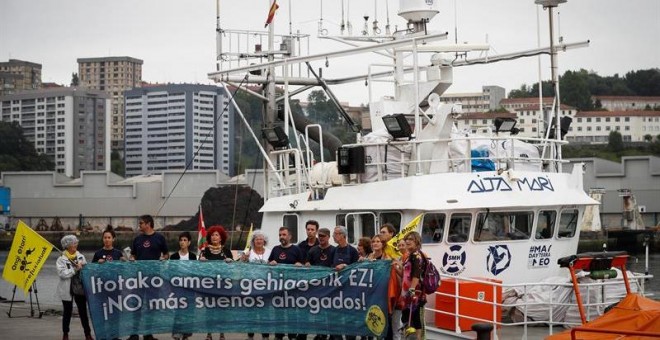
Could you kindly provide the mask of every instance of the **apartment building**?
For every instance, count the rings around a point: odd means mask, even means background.
[[[548,126],[552,124],[552,107],[548,105],[541,110],[539,109],[538,105],[530,105],[528,106],[522,106],[515,109],[517,122],[516,126],[519,130],[519,136],[537,138],[541,138],[545,136]],[[566,116],[574,118],[577,113],[577,108],[568,105],[560,104],[560,118]]]
[[[0,96],[1,118],[3,122],[18,122],[23,129],[25,137],[34,144],[37,152],[46,154],[54,159],[56,171],[69,177],[78,178],[81,170],[110,170],[110,143],[108,122],[110,118],[110,100],[107,94],[100,91],[71,87],[23,91],[15,94]]]
[[[159,173],[165,170],[184,169],[189,165],[188,170],[208,170],[217,169],[230,176],[234,176],[234,141],[235,135],[234,108],[229,106],[229,98],[227,90],[223,87],[208,85],[171,84],[137,88],[125,92],[125,173],[127,177],[151,173]]]
[[[571,130],[566,137],[568,141],[583,143],[608,143],[609,139],[609,135],[611,131],[616,131],[621,134],[624,142],[641,142],[645,141],[645,136],[649,134],[652,138],[656,138],[660,133],[660,111],[584,111],[576,114],[571,126]]]
[[[620,111],[654,109],[660,108],[660,97],[656,96],[655,97],[651,96],[593,96],[592,99],[595,104],[600,103],[601,107],[609,111]]]
[[[41,76],[42,66],[41,64],[14,59],[10,59],[6,62],[0,62],[0,95],[12,94],[24,90],[31,90],[41,88]]]
[[[124,144],[124,91],[139,87],[142,85],[142,60],[125,56],[118,57],[82,58],[77,59],[80,85],[84,88],[103,91],[109,95],[111,99],[111,128],[110,132],[112,149],[121,151]]]
[[[530,97],[528,98],[505,98],[500,101],[500,106],[510,112],[514,112],[518,109],[534,106],[538,108],[539,104],[539,97]],[[542,97],[542,104],[544,107],[551,106],[553,103],[554,97]]]
[[[503,113],[480,112],[478,113],[474,112],[472,113],[465,113],[459,116],[456,120],[456,125],[459,130],[467,130],[474,134],[488,135],[494,131],[494,118],[508,118],[515,119],[517,118],[516,114],[507,112]]]
[[[483,112],[491,110],[495,110],[499,108],[501,104],[499,103],[506,97],[505,88],[498,86],[482,86],[482,92],[468,93],[458,93],[454,94],[446,93],[441,96],[441,102],[450,104],[461,103],[463,112],[473,113],[474,112]]]

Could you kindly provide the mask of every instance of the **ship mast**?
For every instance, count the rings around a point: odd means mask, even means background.
[[[553,8],[558,7],[559,3],[564,3],[568,0],[535,0],[536,4],[543,6],[543,8],[548,10],[549,20],[550,57],[551,71],[551,83],[555,94],[553,100],[552,109],[553,107],[552,118],[555,122],[554,127],[554,135],[556,140],[560,141],[562,137],[561,135],[560,112],[559,85],[557,77],[557,52],[554,46],[554,33]],[[557,158],[561,159],[561,143],[556,143]],[[562,172],[562,163],[559,161],[557,171]]]

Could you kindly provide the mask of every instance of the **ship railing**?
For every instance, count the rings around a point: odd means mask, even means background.
[[[459,334],[472,331],[468,329],[460,329],[460,319],[469,320],[473,323],[486,323],[494,325],[493,339],[507,338],[507,334],[515,333],[518,338],[522,329],[522,339],[527,339],[530,331],[529,326],[537,330],[541,327],[547,327],[547,335],[553,335],[553,326],[572,327],[581,325],[579,314],[572,283],[567,279],[565,283],[545,282],[510,284],[504,284],[498,281],[479,278],[463,278],[441,274],[443,283],[436,293],[427,296],[427,300],[434,299],[434,307],[426,306],[425,311],[433,316],[435,321],[438,313],[446,321],[453,320],[452,330],[444,330],[440,332],[454,332]],[[579,283],[586,311],[588,321],[602,315],[608,307],[620,301],[625,295],[625,289],[620,290],[606,297],[606,286],[616,286],[623,287],[622,278],[605,280],[596,280],[590,283]],[[552,292],[556,289],[564,289],[570,292],[569,302],[553,301],[554,293],[548,294],[550,300],[544,301],[531,301],[530,296],[534,287],[544,287],[543,290]],[[628,276],[631,283],[636,289],[639,294],[644,295],[644,280],[653,279],[653,275],[637,273],[633,273]],[[461,288],[464,283],[479,284],[484,294],[475,298],[461,295]],[[558,320],[553,319],[556,311],[563,309],[565,317],[571,307],[575,309],[573,321],[564,319]],[[518,292],[519,301],[512,303],[497,302],[497,296],[510,296],[512,291]],[[512,321],[504,312],[513,313],[515,308],[521,314],[522,321]],[[478,304],[482,307],[477,314],[473,309],[467,308],[460,309],[462,303]],[[533,319],[529,317],[530,311],[547,315],[547,319]],[[440,306],[441,300],[452,303],[454,306]],[[454,285],[451,293],[444,293],[449,290],[442,285]],[[439,329],[435,323],[430,326],[427,321],[430,330]]]
[[[306,191],[306,183],[309,182],[307,169],[304,165],[303,154],[299,149],[291,148],[292,149],[276,150],[269,153],[276,158],[276,170],[270,170],[268,177],[269,181],[268,185],[270,196],[280,196],[300,193]]]
[[[366,142],[344,145],[348,148],[357,147],[364,147],[366,155],[365,172],[372,175],[371,181],[378,181],[415,175],[444,172],[457,173],[484,169],[475,169],[480,162],[492,166],[492,170],[532,170],[550,172],[556,172],[559,164],[568,162],[554,156],[544,157],[540,156],[540,149],[537,156],[526,154],[525,150],[533,144],[537,149],[545,143],[555,146],[568,143],[564,141],[552,140],[542,138],[526,137],[471,136],[467,137],[441,138],[433,139],[381,142]],[[494,152],[482,153],[473,153],[475,147],[489,145],[495,145],[490,149]],[[446,148],[442,152],[447,157],[436,157],[432,155],[432,148]],[[398,156],[395,161],[390,160],[394,156]]]

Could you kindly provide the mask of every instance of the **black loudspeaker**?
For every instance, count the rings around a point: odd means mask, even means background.
[[[353,147],[341,147],[337,150],[337,154],[338,174],[360,174],[365,172],[365,151],[363,146],[357,146]]]
[[[560,135],[562,140],[563,140],[565,136],[569,131],[570,126],[572,122],[572,118],[568,116],[565,116],[560,118]],[[555,120],[553,119],[550,129],[549,135],[549,139],[555,139]]]

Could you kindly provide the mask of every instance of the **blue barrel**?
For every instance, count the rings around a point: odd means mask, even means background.
[[[11,193],[11,189],[8,187],[0,187],[0,214],[7,215],[11,214],[10,213]]]

